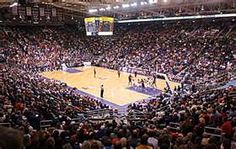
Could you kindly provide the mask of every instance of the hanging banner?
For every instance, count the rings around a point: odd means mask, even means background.
[[[26,7],[26,14],[27,16],[31,16],[32,15],[31,8],[32,7]]]
[[[56,17],[56,8],[52,8],[52,17]]]
[[[12,8],[12,14],[14,15],[18,15],[18,10],[17,6],[13,7]]]
[[[44,10],[45,9],[41,7],[39,10],[40,10],[40,17],[46,16],[45,15]]]

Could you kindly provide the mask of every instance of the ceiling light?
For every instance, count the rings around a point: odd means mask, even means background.
[[[17,1],[16,3],[15,1],[14,3],[9,6],[9,7],[13,7],[18,5]]]
[[[133,7],[136,7],[137,5],[137,3],[135,2],[133,3],[131,3],[132,8]]]
[[[123,9],[124,8],[127,8],[131,6],[128,4],[122,4]]]
[[[100,8],[99,11],[105,11],[105,8]]]
[[[201,11],[204,11],[204,6],[202,4],[201,9]]]
[[[149,0],[149,3],[152,4],[157,3],[157,0]]]
[[[106,9],[106,10],[110,10],[111,8],[109,5]]]
[[[146,3],[148,2],[142,2],[139,4],[144,5],[148,4]]]
[[[92,13],[97,12],[97,9],[89,9],[89,12]]]
[[[119,9],[119,8],[118,4],[117,6],[112,7],[115,9]]]

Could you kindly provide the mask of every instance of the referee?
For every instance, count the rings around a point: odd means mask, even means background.
[[[128,85],[132,85],[132,76],[131,73],[128,77]]]

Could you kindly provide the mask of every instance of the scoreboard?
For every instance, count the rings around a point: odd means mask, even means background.
[[[90,18],[85,18],[84,21],[85,21],[86,35],[88,36],[105,35],[113,35],[114,22],[114,18],[110,17],[88,17]]]

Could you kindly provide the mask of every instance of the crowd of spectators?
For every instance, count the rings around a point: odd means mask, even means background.
[[[13,89],[14,93],[9,92],[10,95],[15,95],[14,98],[1,96],[1,122],[10,122],[15,129],[16,127],[19,131],[18,139],[25,148],[47,148],[54,149],[52,148],[96,149],[110,148],[119,149],[129,148],[146,149],[167,149],[171,148],[178,149],[216,149],[220,148],[225,149],[234,149],[236,146],[236,133],[235,129],[236,127],[235,98],[236,88],[232,87],[204,92],[192,91],[180,88],[176,89],[172,95],[167,93],[149,101],[144,101],[130,105],[127,119],[99,122],[84,121],[80,123],[75,124],[71,118],[76,115],[75,109],[68,106],[69,104],[55,100],[55,96],[59,94],[54,92],[47,94],[36,87],[32,95],[28,87],[24,82],[20,88],[26,95],[22,98],[19,89]],[[44,129],[40,128],[37,124],[40,118],[50,118],[55,120],[55,124],[48,128]],[[217,136],[203,133],[206,125],[217,129],[220,128],[222,132]],[[144,120],[138,118],[135,120],[129,118],[129,116],[138,111],[144,115]],[[180,125],[172,129],[167,126],[173,123],[177,123]],[[18,82],[11,81],[16,88],[19,88]],[[1,144],[6,144],[5,139],[1,139]],[[5,134],[6,129],[2,129],[5,130],[0,135]],[[88,107],[94,107],[93,103]],[[19,139],[19,136],[23,137],[23,140]],[[47,96],[54,97],[48,99]],[[38,98],[34,96],[37,93]],[[11,99],[20,99],[15,101]],[[47,87],[44,91],[48,91]],[[27,79],[27,75],[24,79]]]
[[[150,121],[158,126],[163,125],[164,127],[171,126],[169,129],[175,132],[173,137],[177,135],[178,136],[175,141],[177,148],[185,148],[182,146],[189,146],[186,148],[193,148],[197,146],[197,148],[208,148],[205,146],[212,144],[213,148],[220,148],[220,144],[223,149],[221,142],[224,144],[225,139],[232,140],[231,148],[235,148],[236,123],[235,94],[236,88],[232,86],[231,87],[224,89],[213,90],[201,92],[192,90],[191,91],[180,88],[176,89],[173,94],[163,94],[155,99],[140,102],[130,105],[128,110],[130,118],[138,118],[144,121]],[[196,135],[198,140],[198,145],[190,147],[188,141],[192,143],[188,137],[190,132],[192,137],[192,135]],[[206,134],[209,132],[217,134],[216,129],[220,129],[222,130],[217,136]],[[205,126],[216,128],[212,131],[205,130]],[[230,148],[229,146],[224,148]]]
[[[163,24],[161,27],[155,24],[149,25],[141,25],[137,28],[129,30],[124,35],[121,42],[120,39],[113,48],[106,53],[102,61],[105,66],[113,68],[122,67],[140,69],[144,71],[143,74],[149,74],[153,71],[166,74],[170,77],[177,80],[181,80],[186,83],[202,82],[208,80],[210,76],[214,76],[229,69],[232,69],[235,64],[233,55],[235,55],[233,48],[235,45],[235,40],[232,36],[228,36],[229,32],[233,32],[231,24],[226,29],[224,24],[220,24],[212,25],[211,23],[202,25],[196,24],[186,26],[182,24]]]
[[[54,120],[62,118],[70,119],[78,117],[78,114],[90,110],[109,108],[108,106],[98,101],[87,96],[84,96],[77,93],[75,88],[69,88],[66,84],[59,81],[54,80],[50,80],[41,76],[37,74],[30,73],[17,68],[12,68],[8,66],[3,66],[2,71],[2,78],[3,86],[1,86],[1,122],[9,123],[13,126],[17,126],[22,125],[25,119],[36,128],[39,129],[39,120]]]
[[[61,27],[47,28],[38,27],[26,28],[2,28],[0,36],[2,44],[1,53],[10,53],[12,56],[8,58],[8,62],[18,66],[25,70],[42,71],[46,70],[59,69],[64,62],[68,66],[81,66],[86,61],[94,62],[93,64],[115,69],[129,68],[142,70],[143,74],[150,75],[151,72],[165,73],[172,79],[189,83],[204,82],[221,73],[232,69],[235,64],[235,52],[234,48],[236,43],[234,37],[235,27],[233,22],[205,22],[202,24],[196,22],[191,25],[178,22],[174,24],[139,24],[120,26],[116,28],[114,36],[102,37],[86,37],[82,35],[83,33],[75,28],[70,29]]]
[[[234,149],[236,145],[235,96],[230,95],[236,91],[234,87],[203,92],[177,87],[172,94],[164,93],[155,99],[132,104],[128,109],[128,116],[138,112],[143,114],[146,121],[140,121],[136,123],[128,118],[123,121],[101,122],[94,123],[87,121],[75,124],[72,118],[79,118],[81,113],[92,110],[110,108],[101,102],[79,93],[74,89],[61,82],[44,78],[37,73],[48,70],[60,69],[62,64],[66,64],[68,67],[81,66],[83,62],[90,61],[95,65],[116,69],[126,68],[141,69],[147,75],[154,71],[167,74],[172,78],[182,80],[183,83],[194,83],[200,81],[206,81],[218,74],[234,69],[235,61],[235,41],[234,37],[235,27],[233,22],[209,22],[189,24],[177,22],[173,24],[141,24],[118,26],[113,37],[86,37],[74,27],[0,27],[0,57],[1,65],[0,112],[0,123],[9,124],[20,131],[15,137],[23,135],[23,140],[19,139],[12,141],[19,147],[40,149],[41,148],[59,149],[63,148],[84,149],[99,149],[106,148],[123,149],[127,148],[148,149],[187,149],[191,148],[196,149]],[[210,137],[203,133],[205,125],[221,129],[223,134],[218,137]],[[53,120],[52,128],[40,129],[40,120]],[[12,135],[12,130],[3,129],[4,133],[0,133],[0,147],[9,146],[3,135],[9,131]],[[178,123],[180,127],[178,131],[174,131],[166,127],[171,123]]]

